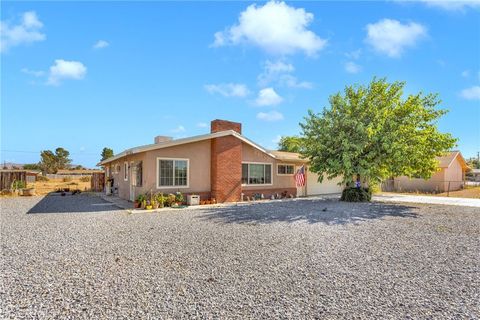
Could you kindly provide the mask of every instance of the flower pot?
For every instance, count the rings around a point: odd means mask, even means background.
[[[215,198],[212,198],[211,200],[211,204],[216,204],[217,203]]]
[[[139,208],[140,207],[140,203],[138,201],[134,201],[133,206],[134,204],[134,208]]]
[[[152,205],[148,205],[144,208],[147,210],[152,210],[153,209]]]
[[[153,209],[158,209],[159,205],[158,203],[154,203],[153,205]]]

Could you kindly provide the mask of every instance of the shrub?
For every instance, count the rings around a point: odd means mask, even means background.
[[[37,175],[36,180],[37,181],[49,181],[49,178],[45,176],[39,175]]]
[[[91,177],[89,176],[82,176],[79,180],[82,182],[89,182],[91,181]]]
[[[169,194],[166,198],[166,203],[165,201],[166,206],[172,206],[173,202],[174,204],[176,200],[176,198],[175,194]]]
[[[72,178],[70,177],[63,177],[62,180],[64,182],[68,182],[72,181]]]
[[[181,192],[176,192],[175,195],[175,202],[177,202],[182,203],[184,200],[184,198]]]
[[[24,181],[19,180],[15,180],[12,183],[12,185],[11,189],[16,190],[22,189],[26,187],[26,182]]]
[[[341,200],[341,201],[354,202],[367,202],[371,200],[372,194],[371,190],[368,188],[358,188],[352,187],[354,188],[345,188],[342,193]]]

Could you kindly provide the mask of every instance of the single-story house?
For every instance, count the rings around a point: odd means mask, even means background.
[[[476,169],[474,168],[468,172],[469,180],[472,181],[476,182],[480,182],[480,169]]]
[[[261,146],[242,135],[241,124],[218,119],[211,122],[211,132],[207,134],[173,140],[169,137],[160,136],[156,137],[153,144],[131,148],[99,163],[104,168],[106,177],[115,192],[119,197],[133,201],[140,193],[155,192],[171,193],[179,191],[185,194],[198,194],[202,198],[215,198],[217,202],[234,202],[242,200],[242,198],[260,194],[269,199],[273,195],[301,196],[342,192],[343,187],[337,184],[340,180],[325,180],[319,184],[317,175],[308,171],[307,159],[302,159],[299,154],[293,153],[267,150]],[[297,188],[294,177],[295,171],[305,165],[306,173],[305,186]]]
[[[430,192],[435,193],[459,190],[463,188],[465,184],[465,176],[468,166],[465,160],[459,151],[451,151],[440,157],[437,157],[438,163],[438,171],[433,174],[431,178],[426,180],[421,178],[411,178],[404,176],[394,178],[394,191],[421,192]]]

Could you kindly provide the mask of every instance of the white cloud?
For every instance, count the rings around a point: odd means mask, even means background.
[[[185,127],[181,125],[180,125],[175,128],[171,130],[171,132],[176,133],[181,133],[186,131]]]
[[[350,61],[346,63],[345,64],[345,70],[349,73],[355,74],[360,72],[362,69],[362,67],[354,62]]]
[[[205,128],[208,127],[208,124],[203,122],[199,122],[198,124],[197,122],[197,127],[201,128]]]
[[[292,88],[302,88],[309,89],[313,87],[312,83],[305,81],[300,81],[294,76],[290,74],[295,70],[294,66],[281,60],[274,62],[267,60],[264,66],[264,70],[257,78],[259,86],[264,87],[268,85],[273,82],[281,86]]]
[[[109,42],[108,42],[104,40],[98,40],[93,46],[94,49],[99,49],[108,47],[110,45]]]
[[[21,71],[23,73],[34,76],[35,77],[41,77],[45,75],[45,72],[40,70],[31,70],[27,68],[22,68]]]
[[[229,45],[236,45],[245,43],[257,46],[271,54],[287,55],[301,51],[310,56],[315,56],[326,45],[327,41],[322,39],[313,32],[307,29],[308,25],[313,21],[314,17],[312,13],[307,12],[302,8],[295,8],[288,5],[284,2],[271,1],[262,6],[258,6],[255,4],[248,6],[246,10],[240,13],[238,24],[234,25],[222,32],[215,33],[214,47]]]
[[[87,69],[81,62],[75,61],[68,61],[61,59],[56,59],[54,65],[50,66],[50,71],[48,79],[47,84],[52,85],[59,85],[62,80],[72,79],[77,80],[83,79],[86,75]]]
[[[208,84],[204,86],[205,90],[212,94],[216,94],[214,93],[220,94],[226,97],[246,97],[250,92],[247,87],[247,86],[243,84],[231,83],[223,83],[221,84]]]
[[[272,122],[275,121],[279,121],[284,119],[284,115],[279,112],[275,111],[271,111],[269,112],[259,112],[256,117],[260,120]]]
[[[463,11],[469,8],[476,9],[480,8],[480,1],[478,0],[465,1],[449,0],[419,0],[422,2],[426,4],[427,6],[439,8],[444,10],[453,11]]]
[[[411,22],[407,24],[403,24],[396,20],[388,19],[384,19],[375,23],[367,25],[367,38],[364,40],[373,47],[378,52],[386,54],[390,57],[400,57],[405,49],[409,47],[413,47],[419,40],[427,35],[427,29],[422,25],[417,23]]]
[[[283,102],[283,98],[279,95],[276,92],[273,88],[269,87],[270,88],[265,88],[259,91],[258,95],[255,101],[255,104],[259,106],[270,106],[277,105]]]
[[[460,94],[461,97],[467,100],[480,100],[480,86],[472,86],[472,87],[462,90]]]
[[[24,44],[29,44],[35,42],[42,41],[46,39],[46,35],[39,30],[43,27],[43,23],[39,19],[34,11],[30,11],[23,13],[21,23],[16,25],[12,25],[7,21],[0,21],[0,52],[5,52],[10,48],[16,46]]]
[[[462,77],[467,78],[470,76],[470,70],[464,70],[461,74]]]

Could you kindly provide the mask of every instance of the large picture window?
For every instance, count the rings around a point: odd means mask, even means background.
[[[188,159],[173,159],[157,158],[157,188],[168,187],[188,187],[189,161]]]
[[[247,185],[267,185],[272,184],[272,164],[252,163],[242,163],[242,184]]]

